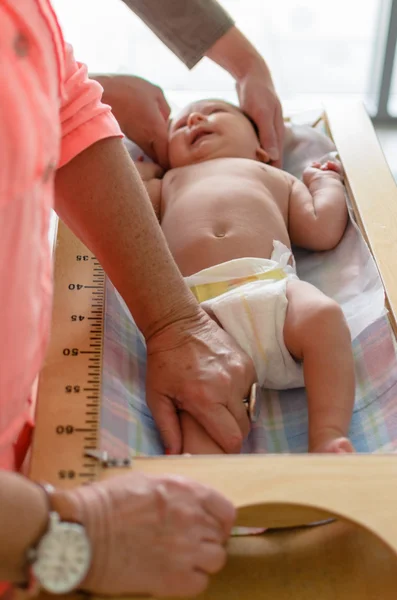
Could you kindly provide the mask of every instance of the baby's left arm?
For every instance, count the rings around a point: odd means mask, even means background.
[[[292,244],[315,251],[330,250],[338,244],[344,233],[348,220],[348,215],[342,178],[342,165],[337,161],[329,161],[323,165],[315,163],[305,169],[303,176],[303,183],[295,178],[292,185],[289,208],[289,233]]]

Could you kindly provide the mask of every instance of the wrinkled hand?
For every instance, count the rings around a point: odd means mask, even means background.
[[[339,160],[329,160],[323,163],[315,161],[310,166],[306,167],[303,173],[303,181],[308,188],[315,180],[320,178],[329,177],[343,182],[343,169],[342,165]]]
[[[275,89],[268,69],[264,61],[260,61],[241,78],[237,81],[236,86],[241,108],[250,116],[257,125],[259,130],[259,135],[262,148],[269,154],[271,164],[277,167],[281,167],[284,135],[284,124],[281,104]]]
[[[256,377],[252,361],[230,337],[227,333],[220,328],[203,311],[200,317],[170,325],[150,338],[147,343],[148,358],[146,387],[147,391],[147,401],[160,432],[165,446],[170,453],[180,453],[182,449],[181,429],[176,409],[184,410],[192,415],[204,428],[207,432],[226,452],[235,453],[240,451],[243,439],[249,433],[249,422],[243,399],[247,397]]]
[[[103,100],[111,105],[114,114],[126,136],[134,142],[151,158],[166,169],[168,165],[168,118],[170,114],[170,108],[161,89],[147,81],[138,77],[126,75],[116,75],[104,78],[97,77],[104,88]]]
[[[81,587],[87,591],[103,595],[147,594],[154,597],[196,595],[204,591],[208,584],[210,574],[216,573],[224,566],[226,559],[225,543],[229,536],[236,515],[232,504],[216,492],[200,484],[176,476],[150,477],[140,473],[132,473],[89,486],[67,491],[57,491],[53,496],[53,505],[63,519],[71,519],[84,525],[91,542],[92,552],[92,564],[87,576]]]

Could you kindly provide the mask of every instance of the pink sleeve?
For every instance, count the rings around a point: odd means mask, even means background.
[[[87,68],[84,64],[77,62],[74,57],[72,47],[66,43],[65,50],[65,76],[63,84],[63,96],[60,110],[61,136],[61,150],[58,168],[63,166],[88,147],[99,140],[109,137],[122,137],[122,133],[116,120],[112,114],[109,106],[102,103],[101,98],[103,90],[102,86],[96,81],[89,79]]]

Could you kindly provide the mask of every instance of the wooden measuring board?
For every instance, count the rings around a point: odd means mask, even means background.
[[[73,234],[63,223],[59,220],[55,253],[54,276],[54,293],[51,335],[46,361],[40,375],[37,398],[36,427],[34,438],[30,475],[32,479],[46,481],[58,487],[70,487],[96,479],[98,465],[95,459],[83,456],[87,449],[95,449],[99,445],[101,389],[105,302],[105,278],[104,271],[95,257]]]
[[[232,539],[229,545],[229,560],[225,570],[214,578],[202,600],[261,600],[266,597],[284,600],[395,600],[397,587],[396,555],[397,551],[396,507],[397,503],[397,465],[395,456],[301,456],[193,457],[135,458],[131,470],[153,475],[164,473],[186,475],[216,488],[232,499],[239,510],[239,523],[249,525],[251,521],[276,525],[281,517],[284,525],[333,514],[346,519],[326,526],[273,532],[267,535]],[[99,447],[101,373],[104,325],[105,288],[103,273],[94,256],[60,223],[56,256],[53,330],[47,361],[40,378],[37,418],[31,474],[34,479],[46,480],[60,487],[69,487],[118,474],[129,474],[129,470],[102,469],[99,462],[84,457],[85,450]],[[360,107],[343,104],[340,109],[327,108],[326,117],[346,171],[351,195],[361,229],[369,243],[384,281],[393,315],[397,314],[397,294],[395,262],[391,259],[396,246],[396,189],[365,111]]]

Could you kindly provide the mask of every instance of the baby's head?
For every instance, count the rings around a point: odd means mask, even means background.
[[[191,104],[186,107],[171,121],[169,128],[169,159],[171,168],[180,167],[218,158],[232,157],[237,158],[246,158],[268,163],[269,158],[266,152],[261,148],[256,127],[246,115],[237,107],[222,100],[203,100]]]

